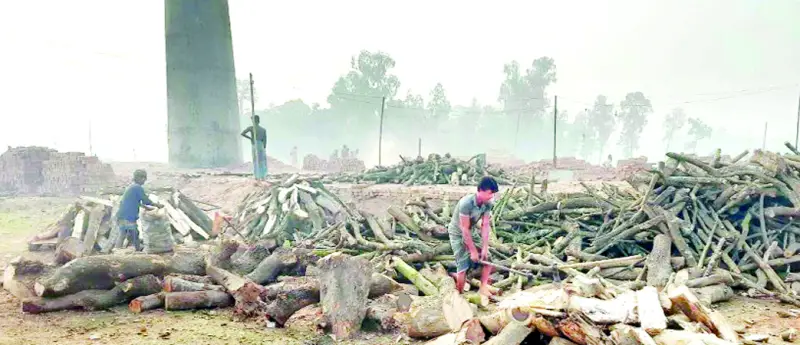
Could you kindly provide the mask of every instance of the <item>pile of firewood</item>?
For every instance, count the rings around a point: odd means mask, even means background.
[[[420,157],[413,159],[400,156],[401,162],[393,166],[387,167],[376,167],[362,173],[352,174],[345,173],[327,177],[325,182],[341,182],[354,183],[369,182],[381,184],[386,183],[403,184],[408,186],[415,185],[449,184],[454,185],[476,185],[483,176],[493,176],[500,184],[508,184],[509,178],[503,169],[489,167],[486,163],[485,154],[479,154],[466,161],[461,160],[446,154],[442,156],[438,154],[430,154],[427,159]]]
[[[67,206],[61,216],[44,231],[30,240],[28,244],[29,250],[36,250],[55,248],[58,262],[63,263],[82,256],[95,253],[110,254],[116,244],[119,233],[115,224],[115,215],[119,206],[120,195],[110,195],[106,198],[81,196],[76,202]],[[196,240],[207,240],[213,236],[212,221],[208,214],[187,197],[178,191],[173,191],[166,197],[150,194],[151,199],[164,205],[164,209],[142,209],[144,219],[162,219],[169,222],[172,240],[177,243],[192,242]],[[149,240],[143,231],[144,227],[140,218],[139,223],[140,238],[145,241]]]
[[[35,312],[72,308],[98,309],[129,301],[134,312],[157,308],[182,309],[233,306],[236,318],[265,320],[283,327],[333,333],[337,339],[349,338],[366,324],[440,344],[467,343],[520,344],[526,339],[555,339],[556,344],[620,344],[739,343],[739,336],[711,304],[732,298],[735,289],[752,297],[768,297],[799,307],[797,274],[786,274],[800,263],[796,238],[800,230],[792,221],[800,212],[800,155],[758,151],[723,160],[719,154],[706,161],[673,153],[658,168],[630,179],[635,188],[623,189],[608,184],[573,195],[553,195],[535,183],[504,189],[493,207],[490,247],[494,283],[484,288],[495,294],[490,299],[475,293],[481,282],[471,278],[466,292],[460,294],[448,272],[455,269],[446,228],[455,208],[452,203],[435,200],[410,200],[404,207],[389,206],[388,217],[373,216],[341,201],[318,180],[294,176],[248,195],[209,255],[189,256],[179,250],[174,255],[91,256],[74,259],[69,265],[55,267],[18,260],[5,271],[12,285],[32,289],[34,296],[22,303],[24,311]]]

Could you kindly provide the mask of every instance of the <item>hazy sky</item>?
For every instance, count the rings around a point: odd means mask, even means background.
[[[473,1],[417,0],[395,1],[302,1],[230,0],[236,72],[241,77],[254,72],[260,100],[256,108],[296,98],[323,103],[336,78],[348,70],[350,57],[362,49],[381,50],[395,58],[403,96],[407,88],[426,96],[435,83],[442,82],[452,103],[468,104],[473,96],[483,103],[496,103],[504,63],[516,59],[526,68],[534,58],[548,54],[556,60],[559,81],[549,93],[559,95],[559,105],[573,113],[590,106],[596,94],[606,94],[616,103],[629,91],[643,91],[656,108],[644,135],[641,152],[659,159],[664,149],[659,132],[664,113],[677,106],[713,125],[720,141],[712,143],[730,152],[760,146],[764,123],[769,121],[768,147],[779,150],[784,140],[793,141],[800,85],[800,0],[711,0]],[[0,47],[4,48],[0,65],[0,146],[41,145],[88,152],[90,127],[94,152],[105,159],[166,161],[166,104],[163,0],[0,0]]]

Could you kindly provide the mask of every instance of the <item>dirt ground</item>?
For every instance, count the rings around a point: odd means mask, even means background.
[[[100,312],[59,312],[40,315],[24,315],[19,310],[19,301],[0,289],[0,344],[235,344],[319,344],[334,343],[332,339],[311,334],[295,334],[282,329],[268,329],[258,322],[232,322],[229,310],[178,312],[155,311],[136,315],[128,312],[126,306]],[[26,241],[53,221],[73,198],[3,198],[0,202],[0,269],[15,256],[26,252]],[[778,334],[789,327],[800,329],[800,319],[779,318],[777,311],[792,309],[773,301],[757,300],[738,297],[731,301],[717,306],[737,328],[752,333],[772,335],[770,344],[782,344]],[[215,177],[211,178],[185,178],[178,187],[191,197],[233,210],[238,201],[245,197],[255,182],[239,177]],[[397,336],[365,333],[362,338],[344,344],[384,344],[397,343]],[[368,200],[353,200],[363,207],[378,210],[398,201],[390,198],[372,198]]]

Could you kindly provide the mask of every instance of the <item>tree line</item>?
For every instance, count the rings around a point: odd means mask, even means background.
[[[408,90],[404,95],[398,94],[402,82],[393,72],[396,62],[388,53],[364,51],[352,57],[349,70],[335,81],[325,104],[307,103],[301,99],[290,100],[282,104],[256,110],[268,132],[268,150],[273,157],[285,158],[293,146],[297,146],[301,154],[314,153],[325,158],[336,148],[344,145],[368,155],[377,155],[381,105],[384,105],[383,141],[385,162],[396,161],[396,157],[386,157],[391,154],[416,155],[419,139],[423,144],[423,154],[433,152],[465,156],[488,150],[502,150],[526,161],[552,157],[554,101],[548,90],[557,80],[556,62],[551,57],[538,57],[527,68],[512,60],[503,66],[504,81],[499,85],[497,104],[480,104],[475,98],[469,105],[455,105],[450,102],[444,85],[438,83],[425,95]],[[616,103],[601,95],[596,96],[591,108],[584,109],[572,116],[561,105],[555,117],[559,157],[577,156],[592,162],[600,162],[609,151],[612,135],[616,133],[624,158],[636,156],[643,130],[654,114],[654,109],[649,99],[640,91],[632,91]],[[663,120],[663,143],[668,151],[676,140],[684,140],[684,151],[695,152],[699,141],[711,137],[712,128],[697,118],[689,118],[681,108],[670,110]],[[249,123],[250,105],[249,81],[240,79],[237,84],[243,127]]]

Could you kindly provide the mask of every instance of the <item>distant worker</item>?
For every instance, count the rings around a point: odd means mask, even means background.
[[[297,146],[293,146],[293,147],[290,152],[291,161],[291,165],[296,168],[298,168],[298,151]]]
[[[139,240],[137,221],[139,218],[139,209],[140,205],[160,207],[163,205],[150,201],[142,185],[147,181],[147,174],[145,170],[139,169],[133,173],[133,183],[127,187],[120,201],[119,208],[115,216],[117,220],[119,235],[116,240],[115,247],[122,248],[126,237],[129,244],[133,245],[136,251],[141,251],[142,247]]]
[[[612,156],[610,153],[607,158],[606,162],[604,162],[603,166],[606,168],[612,168]]]
[[[253,126],[248,126],[245,130],[241,132],[241,136],[242,136],[250,140],[251,146],[251,154],[254,164],[254,174],[256,179],[261,180],[265,178],[267,174],[267,166],[266,143],[267,137],[266,130],[260,126],[260,117],[256,114],[253,118],[256,127],[255,138],[253,138]]]

